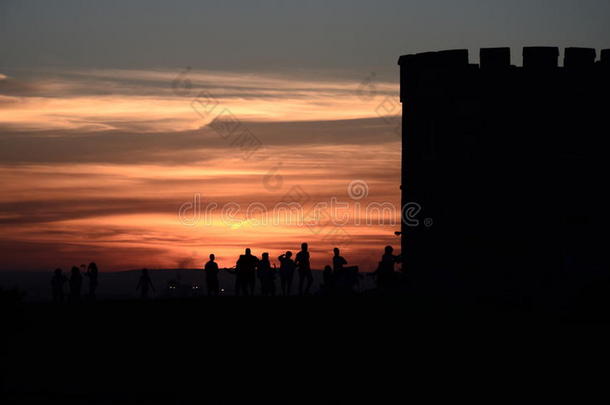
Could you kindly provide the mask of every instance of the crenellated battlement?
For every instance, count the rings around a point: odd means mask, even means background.
[[[431,78],[436,80],[435,86],[452,79],[475,81],[484,75],[487,80],[492,79],[495,72],[503,81],[507,79],[507,73],[517,79],[526,75],[557,74],[564,73],[570,75],[584,74],[597,75],[607,75],[610,69],[610,49],[601,50],[599,60],[597,60],[597,51],[592,48],[569,47],[564,50],[563,64],[559,66],[560,52],[559,47],[523,47],[523,66],[516,66],[511,63],[511,51],[509,47],[487,48],[480,49],[480,64],[470,63],[468,49],[450,50],[404,55],[399,58],[398,63],[401,67],[401,102],[409,95],[429,94],[427,85],[431,83]]]

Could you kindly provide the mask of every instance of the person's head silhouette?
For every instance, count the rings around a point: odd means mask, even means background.
[[[335,256],[339,256],[340,255],[340,251],[339,248],[334,248],[333,251]]]
[[[391,246],[386,246],[385,249],[385,253],[388,254],[392,254],[393,252],[393,247]]]
[[[306,243],[302,243],[301,246],[301,250],[305,252],[308,251],[308,244]]]
[[[72,274],[74,275],[78,275],[80,274],[79,269],[77,266],[73,266],[71,270]]]
[[[332,272],[332,267],[330,265],[326,265],[324,269],[325,272]]]
[[[209,257],[210,261],[214,262],[213,261],[215,260],[215,256],[214,254],[210,254]]]
[[[292,254],[292,253],[291,251],[287,251],[285,255],[287,259],[291,258]]]
[[[92,271],[96,271],[98,270],[97,266],[95,262],[91,262],[88,267],[88,269]]]
[[[62,271],[61,268],[56,268],[54,272],[56,276],[61,276]]]
[[[268,260],[269,256],[269,253],[267,252],[263,253],[262,252],[262,256],[263,260]]]
[[[245,254],[247,255],[251,255],[251,250],[250,248],[246,248],[245,250]]]

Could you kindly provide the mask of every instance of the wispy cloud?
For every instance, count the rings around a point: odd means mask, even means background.
[[[138,126],[145,123],[128,121],[121,125],[130,130],[83,131],[78,129],[62,129],[27,131],[10,128],[0,129],[0,163],[8,164],[63,163],[69,162],[82,163],[112,163],[135,164],[148,163],[171,164],[203,162],[215,159],[237,157],[235,149],[207,125],[196,130],[152,132],[138,132]],[[280,157],[316,153],[324,153],[322,149],[303,148],[318,145],[361,145],[362,154],[372,145],[393,144],[399,141],[391,128],[379,118],[347,120],[286,122],[282,121],[242,122],[265,146],[270,154]],[[103,120],[99,117],[100,125],[111,126],[115,122]]]
[[[173,266],[185,257],[204,257],[212,250],[229,265],[246,244],[256,251],[271,251],[272,255],[290,247],[286,241],[311,241],[315,266],[325,265],[334,244],[294,224],[254,226],[246,221],[236,227],[214,218],[211,224],[187,228],[177,220],[178,208],[197,193],[220,206],[230,202],[244,206],[254,201],[270,206],[280,201],[292,185],[302,187],[313,201],[329,201],[331,197],[347,198],[346,187],[354,178],[368,181],[371,200],[398,203],[400,147],[395,131],[374,112],[380,98],[395,94],[396,85],[380,83],[378,100],[364,100],[357,93],[359,82],[347,80],[310,80],[269,75],[189,71],[190,93],[177,94],[171,86],[178,73],[169,71],[93,70],[85,71],[9,72],[0,79],[0,178],[0,222],[5,232],[0,241],[0,249],[12,257],[1,265],[5,268],[41,268],[61,262],[96,260],[107,269],[122,269],[140,266]],[[209,126],[211,118],[203,119],[190,107],[201,88],[206,90],[264,144],[266,159],[243,159],[239,151]],[[394,241],[393,226],[346,226],[354,241],[345,253],[361,264],[373,267],[379,246]],[[274,164],[280,164],[284,187],[272,192],[261,183]]]
[[[208,123],[193,111],[190,103],[202,89],[213,95],[217,101],[243,120],[262,121],[278,120],[287,121],[350,119],[375,116],[375,103],[361,100],[356,93],[359,83],[352,80],[337,81],[319,80],[306,81],[260,74],[245,74],[192,71],[186,73],[192,87],[190,91],[177,94],[173,93],[172,82],[180,77],[179,72],[130,70],[98,70],[76,71],[72,70],[35,75],[30,72],[18,78],[9,78],[0,81],[0,95],[5,97],[0,124],[14,129],[29,130],[54,129],[77,129],[81,131],[126,130],[137,130],[141,132],[178,131],[198,128]],[[396,95],[397,85],[381,82],[376,84],[376,91],[381,95]]]

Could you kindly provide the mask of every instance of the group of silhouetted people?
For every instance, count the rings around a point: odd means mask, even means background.
[[[276,279],[279,274],[282,295],[290,295],[295,271],[298,271],[299,279],[299,295],[309,295],[313,280],[310,264],[310,256],[307,243],[302,243],[301,251],[297,253],[295,260],[292,259],[292,252],[288,251],[278,257],[280,268],[272,267],[268,252],[263,253],[260,260],[251,253],[251,249],[247,248],[244,254],[239,257],[234,268],[228,269],[230,273],[235,275],[235,295],[242,295],[247,296],[254,295],[257,277],[259,281],[261,296],[276,296]],[[215,256],[211,253],[210,260],[204,267],[208,289],[208,295],[218,295],[219,291],[218,272],[218,266],[214,260]]]
[[[59,303],[64,302],[66,294],[66,283],[68,286],[68,298],[69,302],[79,302],[82,298],[81,294],[83,282],[83,275],[89,279],[89,289],[86,298],[94,300],[96,296],[96,292],[98,285],[98,269],[95,262],[92,262],[87,266],[83,264],[79,267],[73,265],[69,277],[63,274],[62,268],[57,268],[54,272],[51,282],[53,301]]]
[[[279,275],[280,285],[280,294],[284,296],[291,295],[295,273],[298,274],[298,295],[309,295],[313,282],[313,277],[310,262],[310,255],[307,243],[301,243],[301,249],[293,259],[293,253],[288,251],[278,257],[279,269],[271,265],[269,258],[269,253],[265,252],[260,259],[251,253],[251,249],[247,248],[244,254],[239,257],[234,268],[228,269],[228,272],[235,275],[235,295],[251,296],[255,294],[256,281],[258,277],[260,288],[260,294],[264,296],[276,296],[276,280]],[[332,295],[351,294],[355,292],[361,278],[358,266],[347,266],[347,261],[340,253],[339,249],[335,247],[331,266],[327,266],[323,272],[323,283],[321,287],[321,294]],[[211,253],[210,260],[204,265],[208,295],[219,295],[219,283],[218,279],[219,269],[218,265],[215,261],[215,256]],[[390,270],[388,265],[384,264],[384,270],[375,272],[385,275],[386,269]],[[397,258],[393,256],[392,271]],[[390,248],[390,255],[392,247],[386,247],[386,254]],[[384,260],[390,260],[387,256],[380,264],[380,269]]]
[[[254,295],[258,278],[261,296],[276,296],[276,281],[279,276],[280,283],[280,295],[285,296],[291,295],[295,273],[298,273],[298,295],[310,295],[313,279],[310,261],[310,254],[307,243],[301,243],[301,249],[294,258],[292,251],[287,251],[278,257],[279,269],[269,261],[269,252],[262,253],[261,259],[252,254],[250,248],[245,249],[245,253],[239,257],[234,268],[226,269],[235,276],[235,296],[250,296]],[[340,253],[339,248],[333,248],[332,266],[326,265],[322,273],[321,295],[349,295],[355,293],[362,277],[357,266],[348,266],[348,262]],[[57,302],[63,302],[65,298],[65,286],[68,286],[68,302],[80,302],[83,276],[89,278],[89,290],[86,297],[93,300],[98,286],[98,267],[93,261],[89,266],[72,267],[69,278],[63,274],[61,269],[56,269],[51,281],[53,300]],[[395,284],[396,276],[394,269],[395,264],[401,262],[401,257],[394,255],[392,246],[387,246],[377,269],[369,275],[376,277],[378,290],[386,290]],[[220,270],[214,254],[209,254],[209,260],[204,266],[208,296],[219,296],[221,291],[218,277]],[[148,269],[143,269],[136,287],[142,299],[148,299],[151,291],[155,291]]]

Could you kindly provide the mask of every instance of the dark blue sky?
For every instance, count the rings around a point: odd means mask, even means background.
[[[513,46],[513,63],[521,63],[519,47],[527,45],[587,46],[599,48],[610,47],[610,2],[606,0],[499,0],[353,1],[229,1],[163,1],[157,0],[57,1],[1,0],[0,5],[0,68],[31,67],[116,67],[135,68],[191,66],[204,69],[270,71],[280,71],[300,69],[322,72],[336,71],[365,72],[370,70],[391,72],[399,54],[449,48],[470,48],[473,62],[480,46]]]

